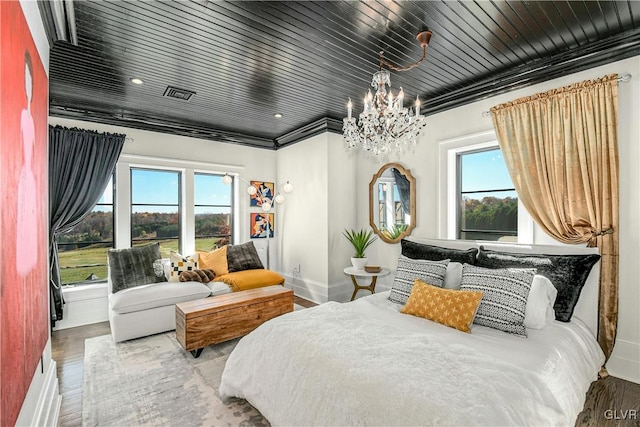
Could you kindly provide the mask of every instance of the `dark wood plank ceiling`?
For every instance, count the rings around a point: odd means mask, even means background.
[[[415,35],[426,28],[434,33],[423,65],[405,73],[392,72],[391,81],[394,92],[403,87],[407,96],[420,95],[427,115],[520,87],[623,58],[640,54],[640,2],[636,1],[313,1],[288,2],[256,1],[115,1],[74,1],[78,46],[57,40],[52,46],[50,66],[50,114],[55,115],[274,149],[323,130],[340,131],[348,97],[353,98],[356,113],[362,110],[362,99],[378,66],[378,52],[383,49],[388,60],[401,65],[413,62],[421,56]],[[197,92],[189,102],[162,97],[168,85]],[[144,85],[131,84],[130,78],[143,78]]]

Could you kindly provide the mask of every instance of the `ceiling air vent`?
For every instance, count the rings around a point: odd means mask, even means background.
[[[195,92],[170,86],[168,86],[163,95],[165,97],[177,99],[185,101],[190,101],[193,96],[197,93]]]

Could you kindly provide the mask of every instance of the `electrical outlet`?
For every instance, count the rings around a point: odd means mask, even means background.
[[[297,268],[295,267],[293,268],[293,272],[299,274],[300,274],[301,269],[301,265],[299,264]]]

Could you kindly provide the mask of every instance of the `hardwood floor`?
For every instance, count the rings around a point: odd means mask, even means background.
[[[52,332],[52,356],[56,363],[62,401],[58,427],[82,426],[82,398],[84,347],[85,339],[110,333],[109,322],[95,324]],[[598,426],[609,427],[618,426],[623,427],[640,426],[640,385],[613,377],[610,377],[593,382],[588,392],[584,410],[577,416],[576,427],[589,427]],[[294,302],[305,307],[311,307],[317,304],[295,296]]]
[[[62,399],[58,427],[82,426],[82,397],[84,350],[85,339],[110,334],[110,328],[108,322],[94,324],[52,332],[52,357],[57,363],[57,372]]]
[[[602,426],[602,427],[625,426],[640,426],[640,385],[614,377],[610,376],[592,383],[587,395],[584,409],[578,416],[576,422],[576,426],[583,427]]]

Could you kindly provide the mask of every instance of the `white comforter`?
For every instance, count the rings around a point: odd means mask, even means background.
[[[293,312],[269,321],[241,340],[228,359],[220,387],[220,395],[245,398],[274,425],[320,425],[325,426],[370,425],[573,425],[584,404],[585,394],[605,359],[595,340],[579,320],[568,324],[553,322],[542,330],[528,330],[529,338],[523,338],[480,326],[474,326],[470,335],[423,319],[399,313],[400,306],[388,301],[386,291],[348,304],[328,303],[309,309]]]

